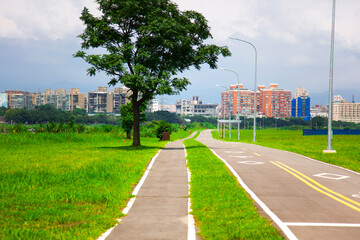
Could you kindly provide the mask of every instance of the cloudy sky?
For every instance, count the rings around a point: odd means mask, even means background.
[[[328,91],[330,52],[331,11],[332,0],[251,0],[174,0],[181,10],[196,10],[206,17],[212,30],[213,39],[208,42],[223,46],[228,46],[232,53],[232,57],[219,59],[218,66],[236,71],[245,87],[250,89],[254,88],[254,51],[249,44],[229,39],[230,36],[247,40],[256,46],[258,53],[258,84],[267,86],[271,83],[278,83],[279,87],[294,91],[298,87],[304,87],[312,94],[320,93]],[[48,88],[54,89],[63,88],[69,89],[73,87],[80,88],[81,93],[94,90],[99,86],[105,86],[109,80],[103,73],[90,78],[86,73],[87,64],[81,59],[74,59],[71,55],[80,49],[80,41],[77,37],[84,28],[79,18],[82,9],[85,5],[95,14],[97,7],[93,0],[0,0],[0,91],[11,90],[43,91]],[[336,15],[334,77],[334,90],[350,89],[360,100],[360,2],[356,0],[337,1]],[[164,96],[164,103],[172,104],[178,99],[197,95],[207,103],[219,103],[221,88],[215,85],[227,86],[237,82],[236,74],[220,70],[212,70],[204,66],[201,71],[190,70],[181,74],[191,79],[192,85],[179,96]]]

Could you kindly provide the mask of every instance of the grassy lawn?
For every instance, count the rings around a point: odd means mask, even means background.
[[[321,151],[327,148],[327,135],[317,136],[303,136],[302,131],[292,130],[268,130],[258,130],[256,137],[256,144],[264,146],[293,152],[316,159],[321,161],[340,166],[359,172],[360,172],[360,135],[333,135],[332,146],[338,153],[333,154],[325,154]],[[253,130],[241,130],[240,142],[252,143],[253,135]],[[228,130],[226,133],[226,137],[223,141],[230,141],[237,142],[237,130],[232,130],[232,138],[229,140]],[[216,130],[212,132],[214,139],[220,139],[217,131]]]
[[[192,139],[184,141],[188,155],[187,156],[188,164],[191,174],[191,197],[193,213],[196,223],[200,230],[201,237],[205,239],[282,239],[275,227],[271,226],[270,222],[259,215],[252,201],[249,197],[245,190],[241,188],[236,179],[222,162],[204,145],[197,141]]]
[[[121,212],[131,195],[133,186],[138,182],[150,160],[166,143],[153,138],[142,138],[142,146],[135,148],[130,146],[133,141],[127,140],[123,144],[123,136],[114,134],[45,134],[0,134],[0,239],[95,239],[106,230],[116,224],[116,220],[122,216]],[[172,139],[189,136],[187,132],[179,132],[172,135]]]

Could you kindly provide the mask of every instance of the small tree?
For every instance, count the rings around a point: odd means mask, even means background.
[[[127,139],[131,139],[131,131],[133,127],[133,112],[132,103],[128,103],[123,105],[120,107],[121,123],[121,126],[124,130],[126,133],[126,137]],[[140,114],[140,122],[145,122],[146,120],[146,116],[144,112],[146,108],[146,104],[143,104],[140,108],[141,113]]]
[[[121,121],[121,126],[124,130],[126,133],[126,138],[129,139],[131,138],[131,132],[133,125],[133,121],[132,108],[131,103],[127,103],[129,104],[125,104],[120,107]]]
[[[211,68],[215,68],[219,55],[231,56],[227,47],[220,47],[213,45],[204,44],[204,40],[211,38],[210,29],[205,18],[200,13],[193,11],[180,11],[175,3],[168,0],[95,0],[99,5],[100,17],[93,16],[86,7],[83,11],[80,18],[86,26],[85,31],[79,36],[83,41],[81,47],[84,51],[93,48],[105,49],[106,53],[102,54],[88,54],[83,51],[79,51],[73,56],[81,58],[93,66],[88,69],[89,76],[95,75],[98,71],[102,71],[112,78],[108,85],[114,85],[121,83],[131,90],[132,94],[130,98],[133,106],[133,146],[140,146],[140,107],[143,103],[157,95],[168,94],[176,94],[185,89],[190,82],[187,78],[172,77],[194,66],[198,70],[202,64],[207,63]]]
[[[327,119],[323,117],[319,116],[317,116],[311,119],[312,130],[313,129],[321,129],[326,126]]]

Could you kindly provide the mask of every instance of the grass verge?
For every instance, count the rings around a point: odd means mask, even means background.
[[[236,179],[227,168],[206,146],[192,138],[184,141],[186,147],[188,164],[191,174],[191,197],[193,214],[197,225],[199,228],[202,239],[283,239],[276,228],[272,226],[270,222],[259,215],[252,201],[246,192],[238,183]]]
[[[321,153],[327,146],[327,135],[317,136],[303,136],[302,131],[292,130],[274,130],[270,129],[268,130],[261,130],[257,131],[256,140],[256,144],[259,145],[297,153],[315,159],[332,164],[344,167],[355,171],[360,172],[360,135],[334,135],[332,142],[333,149],[334,149],[338,152],[334,154]],[[252,143],[253,134],[253,130],[241,130],[240,142]],[[229,139],[228,130],[226,133],[226,138],[221,139],[217,131],[212,131],[212,135],[216,139],[235,142],[240,140],[237,139],[237,130],[232,130],[232,139]]]
[[[132,140],[123,141],[123,136],[112,134],[79,134],[65,133],[61,134],[0,134],[0,239],[95,239],[109,228],[116,224],[116,220],[122,216],[122,211],[131,195],[133,186],[138,182],[151,158],[167,143],[154,138],[143,138],[141,147],[131,147]]]

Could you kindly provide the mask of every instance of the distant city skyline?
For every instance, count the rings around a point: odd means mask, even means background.
[[[249,45],[228,39],[233,36],[252,42],[258,50],[258,85],[277,83],[285,89],[295,92],[296,87],[303,87],[310,93],[312,104],[326,104],[322,97],[328,90],[330,46],[331,11],[331,0],[311,1],[278,0],[268,1],[224,0],[221,4],[214,0],[175,0],[181,10],[195,10],[201,13],[208,19],[214,39],[208,41],[220,45],[227,45],[232,52],[232,57],[219,59],[218,66],[236,71],[245,87],[253,90],[254,74],[254,52]],[[12,1],[0,0],[0,50],[2,54],[0,61],[0,92],[11,90],[44,91],[45,89],[78,88],[85,93],[95,90],[99,86],[107,86],[109,78],[102,73],[90,78],[86,74],[87,64],[80,59],[75,59],[71,56],[80,48],[80,41],[76,36],[82,32],[83,27],[79,19],[82,8],[87,5],[91,12],[96,12],[96,5],[93,0],[39,1],[14,0]],[[360,3],[355,0],[337,1],[336,12],[334,78],[334,93],[347,92],[344,98],[351,101],[351,95],[355,93],[355,101],[360,102],[360,31],[357,26],[360,21]],[[207,103],[220,103],[221,88],[216,87],[217,84],[227,86],[238,83],[236,77],[233,73],[203,67],[201,71],[191,69],[179,75],[189,78],[192,83],[187,90],[176,96],[164,96],[164,103],[168,104],[175,103],[177,99],[188,99],[197,94]]]

